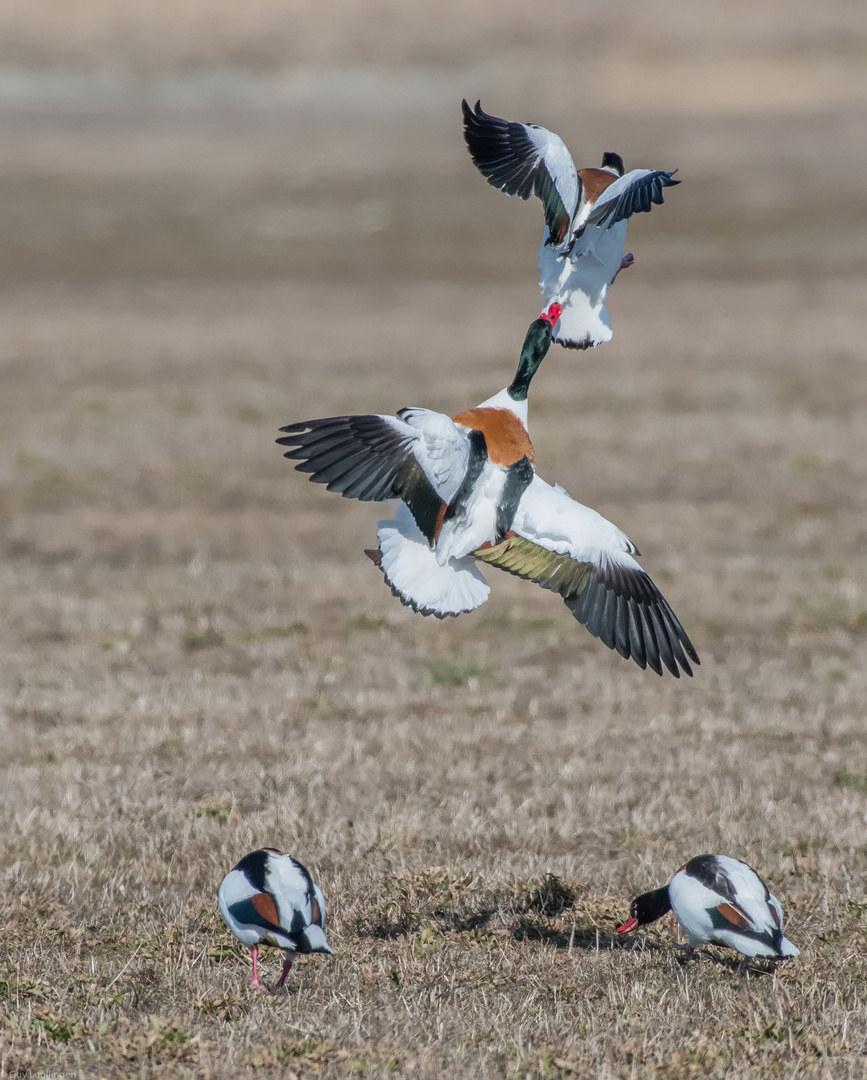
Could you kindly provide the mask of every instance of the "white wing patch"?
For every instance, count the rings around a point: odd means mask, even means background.
[[[550,485],[536,475],[519,503],[512,526],[516,533],[552,551],[570,556],[579,561],[599,564],[602,555],[614,561],[640,569],[630,556],[639,552],[625,534],[596,511],[573,500],[562,487]]]
[[[405,408],[397,414],[403,422],[414,430],[416,439],[413,449],[414,455],[439,496],[444,502],[449,503],[456,493],[466,471],[469,455],[469,445],[465,432],[456,426],[450,417],[444,414],[421,408]]]
[[[570,219],[574,217],[579,197],[579,181],[573,159],[562,139],[555,133],[536,124],[525,124],[524,128],[538,155],[543,161]]]

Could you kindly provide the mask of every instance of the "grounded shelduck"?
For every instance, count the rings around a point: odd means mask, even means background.
[[[748,957],[783,959],[799,956],[799,950],[782,934],[783,916],[782,907],[755,870],[743,861],[723,855],[701,855],[691,859],[675,873],[668,885],[639,896],[632,902],[629,919],[618,928],[617,933],[625,934],[654,921],[672,911],[688,939],[684,949],[691,954],[698,945],[712,943],[729,947]]]
[[[228,928],[250,950],[253,970],[250,987],[264,991],[268,989],[258,974],[258,949],[260,944],[269,944],[283,951],[284,963],[277,989],[283,985],[297,953],[334,953],[326,940],[324,929],[326,911],[323,893],[313,882],[308,870],[291,856],[273,848],[265,848],[246,854],[223,879],[218,892],[218,904],[221,915]]]

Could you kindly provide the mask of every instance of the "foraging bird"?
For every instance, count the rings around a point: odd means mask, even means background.
[[[284,966],[276,988],[282,987],[291,967],[296,953],[333,953],[324,934],[326,910],[323,894],[303,865],[289,855],[273,848],[264,848],[245,855],[222,881],[218,893],[219,911],[228,928],[251,952],[253,969],[250,988],[268,991],[258,974],[258,948],[261,943],[273,945],[284,953]]]
[[[479,101],[473,109],[463,100],[464,136],[473,162],[493,187],[526,200],[536,194],[543,203],[546,226],[539,255],[540,289],[548,304],[556,302],[564,307],[553,338],[567,348],[585,349],[610,340],[612,332],[606,305],[607,292],[620,270],[633,265],[633,255],[624,253],[628,218],[663,202],[662,189],[679,183],[669,171],[637,169],[624,174],[623,160],[617,153],[605,152],[600,168],[577,168],[561,138],[539,125],[507,121],[483,112]]]
[[[639,896],[632,902],[629,919],[616,929],[619,934],[630,933],[638,927],[652,922],[672,911],[689,940],[684,950],[691,954],[700,944],[713,943],[733,948],[745,956],[782,959],[799,956],[799,950],[782,933],[783,915],[780,903],[769,891],[761,877],[743,861],[723,855],[701,855],[691,859],[676,872],[668,885]]]
[[[624,534],[596,512],[572,500],[562,488],[549,485],[536,475],[535,456],[527,429],[528,386],[548,350],[560,307],[555,303],[529,327],[513,382],[493,397],[453,418],[421,408],[401,409],[397,416],[373,415],[335,417],[288,425],[278,443],[290,447],[285,456],[299,461],[295,468],[345,497],[374,501],[401,500],[393,520],[378,522],[379,549],[367,552],[400,600],[415,611],[440,618],[472,610],[486,601],[490,589],[477,564],[486,562],[559,593],[577,620],[609,647],[662,675],[662,663],[678,678],[680,669],[692,676],[688,658],[699,664],[698,656],[676,616],[634,556],[639,552]]]

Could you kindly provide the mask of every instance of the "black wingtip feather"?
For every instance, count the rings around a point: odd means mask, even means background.
[[[628,612],[629,624],[628,628],[630,648],[632,657],[642,670],[646,670],[646,654],[637,602],[630,596],[628,602]]]
[[[693,672],[687,656],[696,663],[694,647],[665,599],[646,573],[612,565],[603,570],[597,567],[586,588],[578,595],[563,597],[576,619],[604,644],[627,659],[632,659],[642,670],[649,668],[661,677],[666,670],[677,679],[683,674],[692,677]]]
[[[647,606],[640,603],[638,609],[641,625],[642,640],[644,644],[647,663],[657,675],[662,676],[663,672],[660,658],[659,649],[652,620]]]
[[[648,609],[654,626],[660,657],[665,666],[675,677],[680,678],[680,673],[675,661],[669,637],[668,627],[658,606],[654,605]]]
[[[547,226],[552,237],[558,244],[566,237],[571,226],[571,214],[563,204],[560,194],[543,158],[528,132],[528,125],[510,121],[484,113],[479,100],[472,111],[464,99],[462,106],[464,121],[464,139],[474,164],[491,185],[509,195],[526,200],[535,195],[542,201]]]

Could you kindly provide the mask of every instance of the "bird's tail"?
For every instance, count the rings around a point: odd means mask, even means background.
[[[564,307],[554,330],[553,339],[559,344],[567,348],[582,349],[592,348],[610,340],[612,335],[611,323],[604,302],[594,305],[585,294],[576,291]]]
[[[800,954],[800,950],[791,942],[782,935],[778,947],[779,955],[784,958],[792,958],[796,957]]]
[[[315,924],[312,924],[304,929],[303,935],[307,948],[299,951],[304,951],[333,954],[334,951],[327,942],[325,934],[322,928]]]
[[[490,589],[472,556],[448,560],[443,566],[437,562],[436,554],[416,525],[411,513],[404,504],[400,504],[394,520],[378,522],[380,550],[375,560],[382,570],[388,584],[403,603],[423,615],[433,614],[438,618],[455,616],[478,607],[487,599]]]

